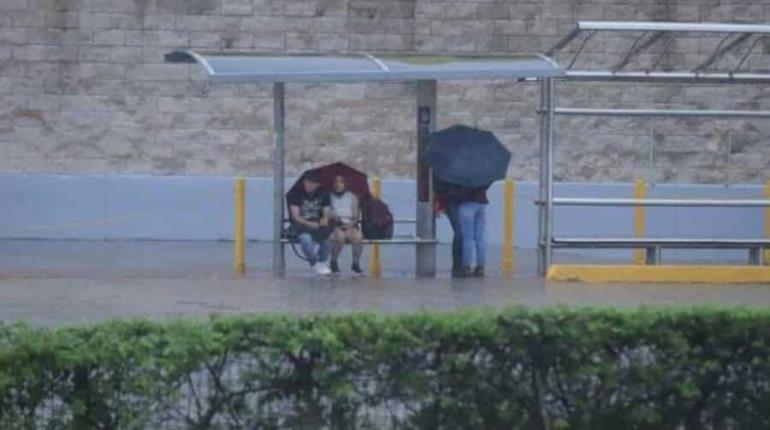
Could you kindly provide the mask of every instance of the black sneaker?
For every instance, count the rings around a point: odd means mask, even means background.
[[[476,267],[473,272],[473,277],[481,278],[485,277],[485,271],[483,266],[478,266],[480,267]]]
[[[355,275],[359,276],[363,276],[364,274],[363,270],[360,268],[359,264],[355,263],[353,265],[352,263],[351,269]]]
[[[340,274],[340,270],[337,261],[331,261],[330,266],[331,273],[335,275]]]

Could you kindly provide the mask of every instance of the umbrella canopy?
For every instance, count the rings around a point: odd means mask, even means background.
[[[492,132],[462,125],[456,125],[431,134],[428,148],[423,155],[426,162],[440,180],[465,187],[480,187],[485,186],[494,181],[505,178],[511,157],[511,153],[506,149]]]
[[[368,183],[368,178],[366,174],[341,162],[337,162],[308,170],[303,173],[290,189],[286,195],[287,198],[295,193],[302,193],[302,183],[305,177],[308,173],[313,172],[317,174],[321,181],[321,189],[331,192],[334,179],[337,175],[341,175],[346,179],[347,189],[353,193],[361,200],[370,194]]]

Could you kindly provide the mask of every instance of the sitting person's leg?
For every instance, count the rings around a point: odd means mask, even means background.
[[[364,274],[360,267],[360,261],[363,251],[363,236],[361,232],[358,228],[351,228],[345,233],[347,233],[346,237],[348,242],[351,243],[352,253],[352,263],[351,268],[354,273],[359,274]]]
[[[331,259],[330,268],[333,273],[340,273],[338,262],[338,258],[344,246],[346,240],[346,236],[344,232],[339,228],[335,228],[334,232],[330,238],[331,244]]]
[[[329,258],[331,250],[331,243],[328,238],[321,240],[318,244],[318,260],[319,264],[325,264]],[[326,268],[327,274],[329,273],[328,268]]]
[[[315,243],[310,233],[305,232],[297,235],[297,240],[299,243],[303,254],[306,259],[311,266],[315,266],[318,262],[318,260],[315,249]]]

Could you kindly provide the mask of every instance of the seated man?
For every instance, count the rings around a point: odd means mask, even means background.
[[[311,171],[304,176],[302,192],[288,196],[288,202],[291,216],[292,228],[297,234],[297,239],[300,243],[303,254],[315,272],[320,275],[327,275],[332,273],[326,264],[329,255],[331,246],[329,240],[332,229],[330,225],[330,198],[328,193],[320,189],[320,178]]]
[[[338,258],[346,242],[352,244],[352,264],[351,269],[357,275],[364,275],[360,267],[360,259],[363,249],[363,236],[358,227],[358,223],[360,211],[357,197],[351,192],[347,190],[345,178],[339,175],[335,177],[333,185],[333,191],[331,195],[332,218],[335,228],[331,238],[332,242],[331,272],[338,275],[339,271]]]

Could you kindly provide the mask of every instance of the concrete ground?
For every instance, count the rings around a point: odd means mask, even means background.
[[[511,281],[500,277],[500,248],[490,248],[489,277],[483,280],[453,280],[448,278],[449,250],[443,244],[438,251],[439,276],[435,279],[416,279],[412,278],[413,246],[383,246],[383,279],[353,278],[348,274],[335,278],[318,278],[310,275],[308,268],[288,250],[287,259],[290,274],[285,280],[270,277],[270,243],[250,243],[247,250],[249,271],[246,277],[237,279],[232,272],[232,244],[221,242],[134,242],[0,241],[0,320],[7,322],[24,320],[37,325],[81,324],[114,318],[147,317],[151,318],[192,317],[245,312],[279,312],[306,313],[362,310],[398,312],[426,309],[453,309],[467,307],[538,306],[553,305],[626,307],[711,305],[761,307],[770,306],[770,285],[593,285],[545,282],[536,276],[534,251],[517,250],[517,272]],[[342,270],[347,269],[349,254],[346,249]]]

